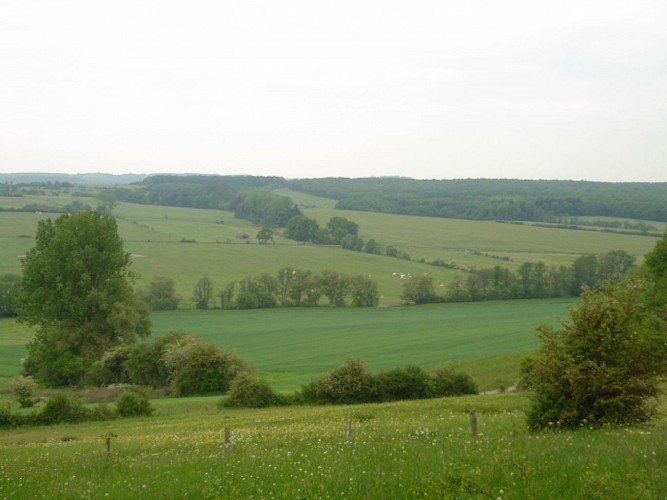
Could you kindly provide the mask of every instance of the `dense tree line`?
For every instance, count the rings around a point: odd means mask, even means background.
[[[613,183],[578,181],[484,179],[420,180],[405,178],[339,178],[286,180],[280,177],[230,176],[160,176],[149,176],[135,186],[116,189],[116,195],[120,201],[190,207],[233,210],[230,206],[238,204],[237,196],[241,193],[257,189],[267,191],[281,187],[338,200],[337,208],[402,214],[482,220],[516,220],[554,222],[565,216],[574,217],[591,215],[661,221],[667,221],[667,183]]]
[[[161,175],[154,175],[126,187],[114,189],[117,200],[135,203],[230,210],[230,204],[239,193],[255,189],[270,191],[277,188],[287,187],[294,190],[338,200],[337,208],[415,215],[482,220],[516,220],[554,222],[565,216],[574,217],[591,215],[661,221],[667,221],[667,183],[613,183],[581,181],[486,179],[419,180],[407,178],[339,178],[287,180],[276,176]],[[0,190],[8,195],[18,195],[15,185],[0,185]],[[48,187],[72,187],[69,183],[44,184]]]
[[[481,220],[503,220],[552,221],[559,216],[580,216],[595,215],[661,221],[667,221],[667,183],[611,183],[579,181],[513,180],[491,179],[420,180],[405,178],[328,178],[324,179],[301,179],[288,181],[288,187],[294,190],[338,200],[336,208],[403,214]]]
[[[468,375],[453,372],[445,367],[432,374],[417,366],[408,366],[374,374],[366,369],[362,360],[355,358],[348,358],[344,363],[330,372],[314,379],[302,387],[298,397],[302,402],[324,404],[350,404],[433,398],[477,393],[477,387]]]
[[[123,187],[115,190],[117,200],[134,203],[197,208],[231,210],[230,205],[240,194],[250,190],[262,189],[268,191],[285,186],[285,179],[278,177],[245,176],[190,175],[157,175],[150,176],[130,187]]]
[[[292,404],[355,404],[431,398],[475,394],[479,391],[470,376],[444,368],[430,372],[418,366],[411,365],[374,374],[367,370],[362,360],[355,358],[348,358],[344,363],[331,371],[311,380],[292,396],[279,395],[274,392],[267,383],[248,373],[242,373],[232,382],[228,397],[220,402],[220,407],[261,407]]]
[[[216,293],[210,278],[204,277],[199,280],[194,287],[192,301],[197,309],[208,309],[218,306],[223,309],[252,309],[282,307],[313,307],[319,305],[322,298],[326,298],[328,305],[332,307],[342,307],[348,304],[358,307],[375,307],[379,301],[379,293],[377,285],[370,277],[362,275],[347,275],[327,269],[320,274],[307,270],[286,267],[281,269],[274,275],[263,273],[228,284]]]
[[[581,256],[570,266],[548,265],[541,261],[523,263],[516,272],[500,266],[475,270],[469,273],[466,279],[456,279],[443,291],[438,291],[432,277],[428,275],[408,277],[403,285],[402,298],[409,302],[419,304],[448,301],[457,302],[514,299],[545,298],[579,296],[584,285],[597,290],[607,283],[621,281],[634,264],[635,259],[625,251],[618,250],[599,256],[590,254]]]
[[[290,218],[283,235],[287,238],[304,243],[308,242],[323,245],[339,245],[345,249],[357,251],[364,251],[369,253],[378,254],[382,253],[383,249],[375,239],[365,241],[358,236],[359,228],[358,224],[344,217],[334,216],[327,223],[325,227],[320,227],[317,221],[302,215]],[[398,256],[398,251],[393,249],[394,253],[390,256]],[[387,247],[388,252],[392,251],[391,247]]]

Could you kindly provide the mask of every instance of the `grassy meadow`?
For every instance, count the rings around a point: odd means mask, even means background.
[[[215,397],[156,401],[156,415],[145,418],[0,431],[0,498],[216,498],[224,499],[333,498],[375,499],[384,498],[604,499],[613,498],[664,499],[667,494],[667,423],[664,418],[652,425],[628,428],[608,428],[592,431],[527,433],[523,414],[529,402],[524,394],[504,394],[492,396],[475,396],[374,405],[273,408],[258,410],[218,410]],[[473,438],[467,412],[476,410],[478,433]],[[350,440],[344,434],[346,418],[351,420],[352,432]],[[225,443],[225,427],[230,429],[229,447]],[[110,452],[106,451],[105,438],[110,436]]]

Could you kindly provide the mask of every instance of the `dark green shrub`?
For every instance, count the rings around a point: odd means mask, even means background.
[[[170,372],[165,363],[164,357],[166,352],[176,346],[182,346],[195,342],[192,337],[180,331],[171,331],[166,334],[156,338],[151,342],[140,343],[133,346],[133,348],[124,366],[127,371],[130,382],[137,385],[141,385],[156,388],[168,386]]]
[[[270,385],[253,374],[246,372],[242,372],[235,377],[231,384],[228,397],[220,402],[219,407],[235,407],[260,408],[280,404],[284,402],[272,389]]]
[[[585,288],[580,304],[570,311],[570,321],[563,321],[560,331],[543,325],[539,330],[543,345],[533,360],[528,379],[534,391],[532,405],[528,415],[528,425],[534,429],[559,427],[570,428],[586,425],[596,427],[606,424],[632,424],[649,420],[655,414],[652,404],[658,393],[658,386],[665,371],[667,348],[665,341],[665,327],[645,305],[642,296],[642,284],[630,282],[625,288],[619,289],[609,286],[599,294]]]
[[[404,368],[398,368],[378,374],[376,377],[377,386],[381,401],[420,399],[432,397],[434,394],[433,383],[428,373],[418,366],[408,366]]]
[[[134,346],[128,345],[122,345],[104,353],[100,360],[105,378],[104,385],[115,384],[123,384],[129,382],[129,374],[126,367],[126,364],[130,356]]]
[[[92,365],[91,361],[75,355],[71,353],[67,352],[59,355],[54,360],[48,355],[41,357],[31,354],[30,359],[35,358],[34,363],[37,367],[37,373],[27,373],[34,376],[48,385],[53,387],[72,386],[79,386]],[[33,366],[30,362],[27,366]]]
[[[533,371],[534,360],[529,357],[522,359],[520,366],[520,378],[516,388],[523,390],[527,390],[532,388],[532,384],[531,379],[532,379]]]
[[[170,372],[171,389],[174,395],[181,396],[216,393],[225,393],[229,388],[231,382],[238,373],[246,369],[245,363],[228,352],[214,344],[204,343],[193,343],[178,347],[172,347],[164,356],[165,365]]]
[[[129,417],[150,416],[154,411],[149,399],[145,394],[135,391],[126,391],[119,399],[116,404],[117,411],[118,415],[125,418]]]
[[[357,358],[348,358],[343,365],[339,366],[329,373],[313,380],[302,388],[299,397],[305,403],[330,403],[339,404],[362,403],[377,401],[378,397],[375,381],[371,373],[366,370],[362,361]]]
[[[86,412],[80,400],[70,397],[65,394],[59,393],[48,399],[44,408],[40,413],[35,416],[36,423],[50,425],[62,423],[76,423],[84,421],[86,417]]]
[[[105,352],[100,360],[94,362],[84,378],[85,385],[100,386],[105,386],[113,384],[122,384],[130,382],[130,377],[126,365],[134,347],[129,345],[122,345]]]
[[[17,419],[12,413],[9,404],[4,405],[0,405],[0,428],[12,427],[18,424]]]
[[[478,388],[470,376],[462,373],[456,373],[446,368],[442,368],[435,373],[433,377],[433,395],[436,397],[465,395],[478,393]]]

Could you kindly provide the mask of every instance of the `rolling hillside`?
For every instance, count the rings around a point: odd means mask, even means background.
[[[331,200],[280,189],[277,193],[289,195],[308,217],[314,218],[323,226],[333,215],[346,217],[360,225],[359,236],[365,240],[373,238],[382,246],[391,245],[412,257],[408,260],[345,250],[338,247],[301,245],[276,235],[275,244],[258,245],[255,237],[260,227],[247,221],[235,219],[232,213],[224,211],[120,203],[114,211],[119,223],[119,230],[128,251],[134,256],[132,269],[138,276],[136,286],[144,287],[156,276],[167,276],[174,280],[177,291],[184,299],[182,306],[188,308],[195,282],[202,277],[209,277],[217,290],[231,282],[264,272],[274,273],[282,267],[308,269],[318,272],[329,269],[344,273],[369,275],[379,284],[381,306],[400,303],[402,284],[400,275],[430,273],[438,286],[444,287],[457,277],[465,279],[465,271],[423,264],[438,259],[464,267],[484,268],[498,265],[515,270],[522,262],[543,260],[546,264],[569,264],[582,254],[601,254],[613,250],[623,250],[640,259],[656,243],[654,237],[593,231],[579,231],[482,221],[474,221],[335,210]],[[38,220],[56,214],[0,211],[0,273],[20,273],[20,257],[32,246]],[[0,209],[31,203],[40,203],[63,207],[75,201],[94,205],[95,198],[67,193],[51,194],[21,197],[0,197]],[[242,234],[249,235],[249,240],[237,239]]]

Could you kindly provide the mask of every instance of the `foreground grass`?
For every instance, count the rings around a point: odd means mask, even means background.
[[[0,498],[176,498],[428,498],[664,498],[667,493],[667,423],[664,417],[651,426],[531,434],[525,430],[524,413],[528,399],[520,393],[374,405],[327,407],[295,407],[260,410],[217,410],[215,397],[158,401],[157,416],[143,419],[0,431]],[[479,433],[472,438],[467,413],[472,408],[477,410]],[[352,418],[352,440],[343,437],[346,418]],[[224,428],[231,428],[231,446],[225,447]],[[110,454],[105,451],[104,438],[113,434]]]

